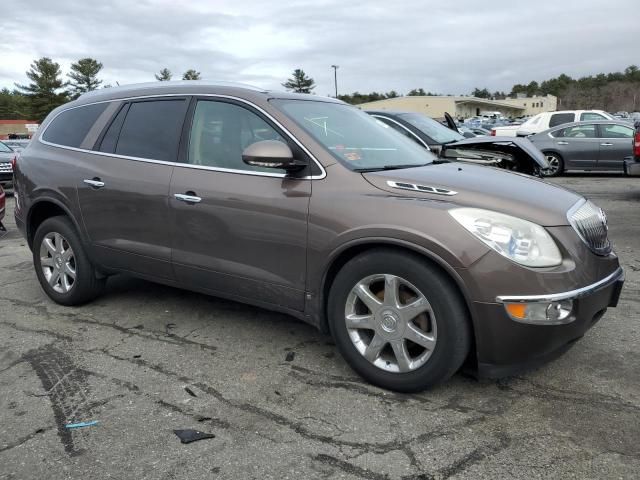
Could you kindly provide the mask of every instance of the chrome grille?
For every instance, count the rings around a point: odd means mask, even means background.
[[[611,252],[611,245],[608,236],[607,218],[603,210],[590,201],[581,201],[574,206],[568,213],[568,220],[584,243],[595,253],[599,255],[606,255]]]
[[[0,162],[0,173],[12,173],[12,167],[10,162]]]

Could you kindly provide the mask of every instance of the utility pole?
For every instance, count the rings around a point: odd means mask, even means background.
[[[334,78],[335,94],[335,98],[339,97],[338,96],[337,83],[337,69],[340,67],[337,65],[331,65],[331,66],[334,70]]]

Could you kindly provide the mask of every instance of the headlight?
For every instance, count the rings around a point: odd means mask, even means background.
[[[471,208],[458,208],[449,211],[453,218],[475,236],[492,249],[511,260],[522,265],[533,267],[548,267],[558,265],[562,262],[562,257],[556,244],[544,228],[534,223],[504,214],[487,210]]]

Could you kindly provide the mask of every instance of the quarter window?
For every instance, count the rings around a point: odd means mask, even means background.
[[[605,125],[601,125],[601,137],[606,138],[632,138],[635,131],[631,128],[620,125],[614,124],[607,124]]]
[[[245,164],[242,159],[242,153],[246,147],[254,143],[265,140],[275,140],[287,143],[278,132],[259,116],[246,108],[230,103],[215,101],[202,100],[197,103],[194,114],[189,143],[188,164],[216,167],[235,170],[277,173],[286,173],[282,170],[256,167]]]
[[[136,102],[131,104],[123,124],[116,144],[115,153],[121,155],[165,161],[176,161],[178,146],[187,105],[186,99],[159,100]]]
[[[550,116],[549,126],[552,127],[560,125],[566,123],[573,122],[575,117],[573,113],[557,113],[559,114],[554,114]]]
[[[60,145],[79,148],[88,133],[95,122],[107,107],[108,103],[99,103],[66,110],[56,116],[43,133],[42,139],[47,142]]]

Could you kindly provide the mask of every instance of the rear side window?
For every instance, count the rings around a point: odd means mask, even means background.
[[[64,111],[55,117],[45,130],[42,137],[44,141],[59,145],[79,148],[87,134],[95,122],[107,107],[109,103],[100,103],[74,108]]]
[[[581,121],[590,120],[603,120],[607,119],[604,116],[597,113],[590,112],[586,112],[581,114],[580,119]]]
[[[160,100],[137,102],[131,104],[123,124],[116,145],[115,154],[164,161],[176,161],[178,146],[187,105],[185,98],[175,100]]]
[[[560,113],[551,115],[549,123],[549,127],[552,127],[566,123],[574,122],[574,113]]]

